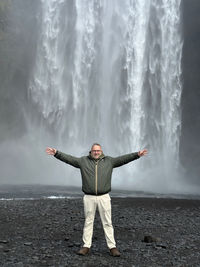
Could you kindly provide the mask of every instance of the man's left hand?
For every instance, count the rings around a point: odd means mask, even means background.
[[[147,149],[143,149],[145,150],[142,150],[138,152],[138,156],[141,156],[139,157],[146,155],[147,155],[148,152]]]

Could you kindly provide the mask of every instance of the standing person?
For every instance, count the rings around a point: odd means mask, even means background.
[[[117,157],[112,157],[104,155],[100,144],[94,143],[92,146],[88,156],[84,156],[79,158],[61,152],[53,148],[48,147],[46,150],[46,153],[54,156],[58,159],[62,161],[75,167],[80,169],[82,178],[82,190],[85,194],[83,198],[85,219],[84,227],[83,232],[83,241],[84,245],[78,252],[79,255],[87,255],[89,252],[92,244],[93,226],[96,210],[98,208],[104,231],[107,244],[111,255],[115,257],[120,255],[120,253],[116,247],[116,243],[114,237],[114,232],[112,224],[111,215],[111,200],[109,194],[111,190],[111,180],[112,172],[113,168],[119,167],[130,162],[139,158],[147,154],[147,150],[145,149],[138,152],[133,153],[124,155]]]

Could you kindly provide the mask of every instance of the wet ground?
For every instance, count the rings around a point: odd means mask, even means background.
[[[154,266],[200,266],[200,200],[167,199],[145,198],[112,198],[112,204],[113,224],[118,248],[122,255],[118,258],[111,257],[107,248],[98,212],[96,214],[92,249],[90,255],[84,257],[76,255],[76,251],[78,251],[82,244],[82,232],[84,221],[83,206],[81,197],[76,199],[47,199],[25,200],[0,200],[0,266],[14,267],[33,266],[121,266],[153,267]]]

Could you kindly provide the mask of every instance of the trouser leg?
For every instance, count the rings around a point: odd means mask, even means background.
[[[96,210],[96,208],[97,204],[96,199],[94,196],[86,195],[83,198],[84,208],[85,220],[83,232],[83,243],[84,243],[83,247],[87,247],[90,248],[92,243],[93,227]]]
[[[100,196],[98,200],[98,208],[100,216],[102,222],[106,240],[108,248],[110,249],[116,247],[116,243],[114,237],[114,230],[112,225],[111,214],[111,200],[109,194],[105,194],[107,195]]]

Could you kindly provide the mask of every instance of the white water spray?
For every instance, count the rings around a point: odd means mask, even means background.
[[[41,33],[38,42],[37,56],[34,69],[29,88],[29,101],[37,111],[38,121],[42,118],[43,124],[39,126],[44,130],[40,137],[42,144],[46,127],[52,127],[52,140],[56,139],[60,149],[78,156],[81,151],[86,152],[92,142],[97,141],[103,144],[106,154],[116,155],[133,151],[146,147],[149,149],[149,156],[128,166],[129,172],[127,182],[128,186],[133,180],[134,189],[154,190],[157,184],[160,189],[164,191],[167,187],[170,192],[174,187],[174,171],[179,168],[179,144],[181,128],[181,121],[180,102],[182,89],[180,80],[181,74],[182,39],[181,32],[181,12],[180,8],[181,0],[174,1],[170,0],[134,0],[130,1],[112,0],[80,0],[72,1],[56,0],[41,1],[42,11],[40,16],[41,24]],[[118,184],[122,183],[119,177]],[[120,173],[120,177],[124,174]]]

